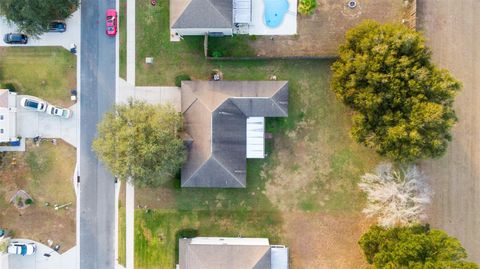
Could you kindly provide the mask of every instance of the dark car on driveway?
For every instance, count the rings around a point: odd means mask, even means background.
[[[59,32],[59,33],[67,31],[66,30],[66,23],[64,22],[58,21],[54,21],[50,23],[49,28],[49,32]]]
[[[18,33],[7,33],[9,34],[5,34],[3,39],[5,43],[10,44],[27,44],[28,42],[28,38],[26,35]]]

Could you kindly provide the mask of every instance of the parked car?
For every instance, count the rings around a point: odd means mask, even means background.
[[[20,104],[23,108],[40,112],[45,112],[47,107],[47,103],[44,101],[37,99],[30,98],[28,97],[24,97],[23,99],[22,97]]]
[[[108,9],[106,13],[106,34],[109,36],[115,36],[117,32],[117,13],[115,9]]]
[[[71,110],[59,107],[49,104],[48,104],[46,112],[47,114],[61,117],[67,119],[71,117],[72,113],[72,111]]]
[[[3,39],[5,43],[10,44],[27,44],[28,42],[28,36],[20,33],[7,33],[9,34],[5,34]]]
[[[15,243],[11,243],[8,245],[7,252],[9,254],[20,255],[24,256],[31,255],[35,254],[37,247],[35,243],[25,243],[13,242]]]
[[[66,30],[66,23],[61,21],[52,21],[49,26],[49,32],[59,32],[59,33],[67,31]]]

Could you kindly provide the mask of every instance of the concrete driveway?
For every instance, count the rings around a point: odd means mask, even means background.
[[[35,254],[31,256],[12,255],[8,255],[8,269],[72,269],[76,268],[77,258],[76,252],[76,247],[74,247],[62,254],[59,254],[49,247],[45,245],[31,240],[23,239],[15,239],[11,241],[28,242],[34,242],[37,246],[37,250]],[[48,257],[44,255],[44,254],[51,255]]]
[[[69,108],[73,113],[72,118],[66,119],[46,114],[45,112],[37,112],[25,109],[20,106],[20,100],[26,95],[17,95],[17,134],[25,138],[32,138],[38,136],[45,138],[58,138],[62,139],[76,148],[78,134],[77,127],[78,114],[77,103]]]
[[[6,44],[3,40],[3,35],[7,33],[13,33],[18,32],[15,25],[9,25],[5,18],[0,17],[0,36],[1,34],[0,46],[61,46],[69,50],[72,43],[79,45],[80,43],[80,9],[73,13],[71,17],[66,20],[67,28],[66,32],[62,33],[46,33],[40,36],[36,39],[32,37],[29,37],[28,44],[24,45],[14,45]]]

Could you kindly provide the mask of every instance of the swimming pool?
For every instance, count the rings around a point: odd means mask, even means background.
[[[289,6],[288,0],[264,0],[264,21],[265,25],[271,28],[275,28],[279,26],[282,22],[284,18],[286,13],[288,12]]]

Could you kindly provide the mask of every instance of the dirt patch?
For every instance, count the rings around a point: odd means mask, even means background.
[[[358,244],[359,239],[372,223],[360,214],[343,214],[335,215],[319,213],[305,213],[293,212],[284,214],[285,224],[284,228],[290,253],[292,268],[313,269],[342,269],[363,268],[368,265],[365,260],[361,249]]]
[[[314,14],[310,16],[305,16],[298,14],[297,21],[297,30],[298,34],[294,36],[257,36],[256,40],[250,42],[250,44],[255,50],[257,56],[277,57],[284,56],[332,56],[337,55],[338,46],[344,41],[344,36],[346,31],[366,19],[370,19],[382,22],[392,22],[401,23],[405,15],[410,13],[406,9],[411,9],[411,5],[405,5],[403,0],[357,0],[357,8],[351,9],[346,6],[347,1],[335,0],[317,0],[318,4],[318,8]]]
[[[75,194],[73,188],[72,179],[75,163],[76,152],[74,148],[62,141],[57,141],[57,145],[52,144],[49,140],[45,140],[37,147],[27,139],[27,152],[10,152],[5,154],[0,165],[0,223],[3,229],[11,230],[14,237],[32,239],[47,244],[47,240],[53,240],[54,244],[61,244],[61,251],[66,251],[75,245],[75,218],[76,214],[75,201]],[[9,200],[17,191],[22,189],[26,190],[34,202],[29,207],[21,210],[16,208]],[[55,210],[54,205],[63,205],[72,202],[70,206]]]

